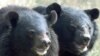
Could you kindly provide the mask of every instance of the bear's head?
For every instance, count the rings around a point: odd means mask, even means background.
[[[45,55],[47,52],[50,46],[51,42],[50,38],[51,38],[49,31],[49,29],[52,25],[56,23],[57,19],[57,15],[55,11],[51,11],[51,13],[47,15],[45,15],[45,16],[38,13],[30,9],[21,7],[13,6],[8,6],[10,7],[5,7],[0,10],[5,12],[3,12],[3,17],[9,20],[10,23],[12,27],[11,38],[10,43],[11,41],[10,46],[11,46],[13,51],[12,51],[14,55],[23,55],[21,56],[26,55],[28,55],[30,53],[36,53],[38,55]]]
[[[54,9],[57,13],[59,16],[57,17],[59,17],[56,24],[54,25],[54,29],[58,36],[60,45],[61,48],[59,48],[69,52],[76,54],[78,54],[82,53],[86,51],[88,51],[88,47],[90,43],[91,39],[93,35],[93,33],[95,30],[94,31],[94,26],[93,22],[98,18],[99,14],[99,10],[96,8],[91,9],[87,10],[81,10],[74,8],[66,7],[62,7],[58,4],[56,3],[54,3],[50,5],[46,8],[46,13],[50,13],[51,9]]]

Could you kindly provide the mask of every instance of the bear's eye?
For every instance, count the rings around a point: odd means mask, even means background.
[[[33,37],[35,35],[35,31],[33,30],[29,30],[28,32],[28,36]]]
[[[46,32],[46,35],[49,35],[49,32]]]
[[[89,26],[89,32],[93,31],[92,30],[91,26],[90,28]]]
[[[8,29],[11,27],[9,25],[4,25],[6,26],[3,28]]]
[[[72,32],[75,32],[76,31],[76,27],[72,26],[68,27],[68,30]]]
[[[89,27],[89,30],[91,30],[91,27]]]

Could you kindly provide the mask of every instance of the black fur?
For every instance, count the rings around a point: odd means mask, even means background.
[[[51,27],[56,21],[54,20],[58,20],[54,18],[57,18],[57,15],[54,16],[54,14],[57,14],[54,11],[50,13],[52,14],[47,16],[45,18],[45,16],[38,13],[37,12],[30,9],[24,7],[14,6],[7,6],[9,7],[5,7],[1,9],[0,10],[0,20],[3,19],[0,25],[1,26],[0,29],[1,33],[0,34],[0,56],[40,56],[34,51],[37,50],[33,47],[38,47],[38,45],[41,46],[42,49],[42,45],[44,45],[43,48],[46,44],[43,43],[45,42],[41,43],[42,41],[41,39],[45,37],[45,36],[51,40],[51,39],[54,40],[55,38],[55,43],[57,51],[59,50],[59,48],[56,34],[53,31]],[[9,31],[9,35],[3,37],[3,35],[7,35],[2,33],[3,32],[4,32],[8,33],[8,29],[10,32]],[[51,52],[52,47],[54,47],[53,43],[52,45],[51,43],[50,49],[48,51],[50,50]],[[53,20],[52,21],[48,21],[48,17],[49,16],[51,16],[51,18],[49,18],[49,20]],[[11,27],[10,30],[7,28],[10,27]],[[49,54],[45,54],[47,55],[49,56]],[[5,20],[3,23],[4,18]]]
[[[62,7],[58,4],[56,3],[54,3],[46,7],[40,6],[41,7],[34,8],[32,8],[42,14],[46,14],[49,13],[50,10],[56,10],[54,11],[58,12],[58,18],[59,16],[57,23],[53,26],[54,30],[58,36],[58,38],[60,46],[60,53],[59,51],[60,56],[86,56],[89,50],[91,50],[94,45],[95,42],[97,38],[98,33],[98,29],[96,24],[95,19],[97,19],[99,15],[99,10],[97,8],[85,10],[79,10],[74,8],[68,7],[63,7],[62,5]],[[83,32],[85,32],[80,30],[85,29],[81,27],[83,26],[81,25],[85,25],[85,23],[87,28],[89,33],[92,33],[92,34],[89,41],[90,41],[89,45],[87,46],[88,48],[88,50],[83,52],[80,52],[74,43],[77,42],[81,45],[82,45],[81,40],[82,42],[82,36],[79,35]],[[79,33],[75,31],[79,31],[77,30],[81,31],[80,33]],[[43,12],[39,12],[39,10],[43,10],[41,11]],[[92,32],[89,32],[89,31],[93,31],[93,34]],[[42,7],[42,9],[40,8]]]

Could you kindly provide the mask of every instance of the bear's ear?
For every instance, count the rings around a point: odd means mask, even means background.
[[[49,25],[50,26],[54,25],[57,21],[58,16],[57,15],[56,11],[54,10],[53,10],[49,13],[51,14],[46,15],[46,18]]]
[[[60,5],[56,3],[53,3],[46,8],[46,13],[49,14],[50,14],[52,10],[55,10],[56,11],[58,16],[60,16],[62,10]]]
[[[98,18],[99,16],[99,9],[95,8],[93,9],[84,10],[91,18],[92,21]]]
[[[12,12],[8,12],[6,16],[6,17],[10,22],[12,26],[12,27],[16,27],[19,16],[17,12],[10,11]]]

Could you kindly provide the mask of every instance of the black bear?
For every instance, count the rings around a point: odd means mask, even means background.
[[[47,55],[49,56],[49,54],[53,54],[52,53],[51,49],[55,49],[52,47],[56,47],[55,51],[58,52],[59,48],[56,34],[54,32],[51,27],[52,25],[56,23],[57,19],[57,14],[54,10],[52,11],[51,12],[51,13],[45,16],[36,12],[37,11],[34,11],[31,9],[25,7],[15,6],[9,6],[5,7],[4,6],[1,10],[0,8],[0,17],[1,15],[0,19],[3,19],[8,20],[9,24],[8,26],[7,24],[7,29],[8,29],[9,26],[10,30],[9,29],[10,33],[9,36],[2,37],[2,39],[0,36],[0,56],[43,56]],[[6,26],[3,26],[3,24],[0,25],[0,30],[3,30],[3,33],[6,29],[1,29],[1,27],[4,28],[6,28]],[[9,32],[7,31],[4,33]],[[6,23],[5,21],[4,25]],[[54,43],[55,41],[55,45]],[[52,40],[54,41],[51,41]]]
[[[54,3],[52,4],[47,7],[41,6],[34,8],[32,9],[35,10],[42,14],[46,14],[50,13],[51,10],[55,10],[56,11],[58,15],[58,19],[56,24],[53,26],[54,30],[58,36],[58,37],[60,48],[59,56],[86,56],[89,50],[91,50],[97,38],[98,33],[98,29],[96,24],[95,19],[97,19],[99,15],[99,10],[96,8],[86,10],[82,10],[69,7],[65,7],[58,5],[60,4]],[[43,10],[42,12],[40,11]]]

